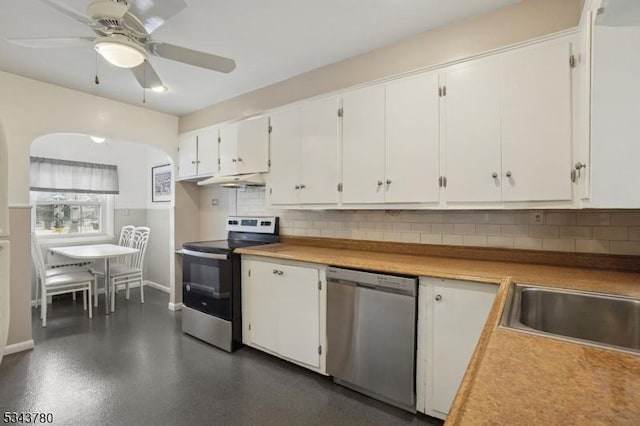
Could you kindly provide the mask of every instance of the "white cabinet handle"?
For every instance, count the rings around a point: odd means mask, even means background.
[[[378,186],[382,186],[383,185],[383,181],[382,180],[378,180],[377,183]]]
[[[305,187],[305,185],[304,184],[300,184],[300,189],[304,189]]]
[[[392,180],[388,179],[386,181],[387,186],[388,184],[389,186],[392,182]]]
[[[498,174],[497,172],[493,172],[492,175],[492,176],[495,180],[496,178],[497,180]]]
[[[295,189],[297,190],[300,189],[300,185],[295,185]]]
[[[512,178],[512,173],[511,171],[507,171],[506,173],[506,177],[510,178],[511,176]]]

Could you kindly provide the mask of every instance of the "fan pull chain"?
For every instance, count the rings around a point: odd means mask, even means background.
[[[142,103],[145,104],[146,102],[146,76],[147,72],[146,65],[147,67],[147,62],[148,61],[144,60],[143,67],[143,98]]]
[[[95,85],[99,85],[100,84],[99,73],[99,59],[97,51],[96,52],[96,68],[94,81]]]

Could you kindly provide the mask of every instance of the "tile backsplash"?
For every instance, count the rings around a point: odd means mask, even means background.
[[[321,211],[305,210],[267,210],[265,206],[265,188],[248,188],[237,192],[237,215],[262,215],[271,214],[281,216],[280,231],[282,235],[322,237],[401,242],[542,250],[633,255],[640,255],[640,210],[506,210],[470,211],[350,210],[325,210]]]

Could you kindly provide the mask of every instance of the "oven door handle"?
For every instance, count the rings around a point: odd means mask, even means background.
[[[181,253],[184,255],[210,259],[227,260],[229,259],[228,255],[211,253],[200,252],[191,250],[183,249],[182,248]]]

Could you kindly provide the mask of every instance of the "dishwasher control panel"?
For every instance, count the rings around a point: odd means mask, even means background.
[[[373,272],[362,271],[345,269],[333,267],[327,268],[327,280],[334,283],[347,285],[351,285],[383,291],[389,291],[404,294],[411,296],[415,296],[417,292],[417,278],[391,275],[385,275]]]

